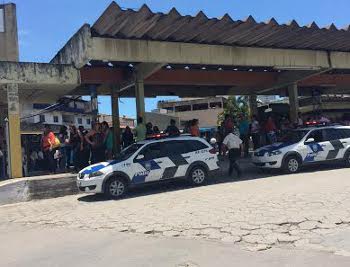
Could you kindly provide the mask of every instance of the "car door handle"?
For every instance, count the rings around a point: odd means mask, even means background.
[[[162,161],[156,161],[156,163],[162,163]]]
[[[349,142],[343,141],[342,142],[343,144],[347,144]]]

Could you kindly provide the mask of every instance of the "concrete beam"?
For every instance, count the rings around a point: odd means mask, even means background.
[[[37,85],[43,85],[41,84],[50,85],[79,85],[80,79],[79,71],[71,65],[61,65],[41,63],[7,62],[0,62],[0,84],[8,84],[12,83],[16,84]]]
[[[258,94],[263,94],[284,87],[286,87],[294,83],[297,83],[301,81],[323,73],[328,71],[331,70],[327,68],[320,71],[308,70],[297,70],[287,71],[282,73],[278,76],[277,80],[273,86],[258,91]]]
[[[92,42],[90,25],[84,24],[69,40],[65,45],[55,56],[50,62],[54,64],[73,64],[76,68],[80,68],[87,64],[90,60],[89,55],[91,54]]]
[[[195,64],[218,65],[253,66],[304,68],[306,67],[319,68],[330,68],[329,56],[326,51],[300,50],[263,48],[243,47],[197,44],[174,42],[166,42],[139,40],[116,39],[108,38],[93,37],[91,44],[91,59],[100,60],[104,60],[134,62],[168,63],[179,64]],[[346,68],[350,68],[350,61],[346,62],[337,54],[331,54],[331,59],[340,62],[332,62],[333,67],[340,66]]]

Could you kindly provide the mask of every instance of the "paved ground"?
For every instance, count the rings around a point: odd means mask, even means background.
[[[347,267],[350,263],[350,258],[322,252],[299,250],[290,250],[274,248],[261,252],[254,252],[244,251],[228,243],[213,241],[163,237],[153,237],[148,235],[121,233],[110,231],[97,232],[92,230],[35,227],[31,226],[19,227],[13,227],[0,228],[1,239],[0,246],[1,255],[0,260],[0,266],[5,267],[42,267],[65,266],[69,267],[76,266],[93,267],[98,266],[167,267],[181,267],[242,266],[246,267],[255,266],[263,267],[300,266]]]
[[[182,183],[175,183],[134,190],[128,198],[117,201],[107,201],[100,197],[92,195],[77,195],[47,200],[0,206],[0,226],[4,228],[23,225],[29,227],[76,229],[116,232],[139,233],[144,235],[220,241],[247,250],[253,251],[279,247],[286,248],[308,249],[333,253],[350,257],[350,169],[313,168],[297,175],[279,175],[263,178],[267,175],[256,175],[254,168],[248,168],[242,180],[222,179],[205,187],[192,188]]]

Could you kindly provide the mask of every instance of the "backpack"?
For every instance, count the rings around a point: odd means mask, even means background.
[[[55,141],[52,145],[53,148],[59,148],[61,144],[60,140],[55,136]]]

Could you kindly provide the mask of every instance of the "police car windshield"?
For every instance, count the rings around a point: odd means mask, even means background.
[[[310,131],[308,130],[286,130],[282,135],[279,141],[281,142],[292,143],[296,143],[300,142],[303,137]]]
[[[121,152],[117,157],[117,159],[124,160],[128,159],[131,156],[140,148],[144,145],[142,144],[133,144],[123,150]]]

